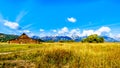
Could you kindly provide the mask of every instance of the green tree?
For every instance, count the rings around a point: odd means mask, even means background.
[[[86,38],[82,39],[81,43],[82,42],[86,42],[91,43],[103,43],[104,42],[104,38],[97,35],[98,34],[94,34],[92,35],[91,35]]]

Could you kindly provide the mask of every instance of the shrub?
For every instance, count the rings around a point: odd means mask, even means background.
[[[81,42],[85,42],[92,43],[103,43],[104,42],[104,38],[97,35],[98,34],[94,34],[89,36],[88,37],[83,39]]]
[[[52,40],[50,40],[46,42],[50,43],[54,43],[56,41]]]

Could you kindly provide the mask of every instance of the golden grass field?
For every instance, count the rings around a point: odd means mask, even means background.
[[[14,44],[0,43],[0,68],[120,68],[120,43],[85,43],[73,42],[71,43],[50,43],[32,44]]]

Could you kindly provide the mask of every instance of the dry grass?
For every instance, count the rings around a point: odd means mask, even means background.
[[[120,68],[120,43],[41,43],[43,44],[35,45],[37,44],[32,45],[28,44],[23,46],[24,45],[18,45],[12,44],[13,46],[6,44],[0,44],[0,51],[2,52],[1,48],[2,50],[7,49],[5,48],[10,47],[10,50],[7,50],[7,52],[11,52],[11,50],[13,47],[14,49],[14,51],[12,51],[13,53],[10,54],[0,55],[0,66],[3,67],[7,68],[10,67],[18,67],[22,66],[23,67],[27,67],[28,64],[33,66],[31,67],[34,68]],[[24,50],[24,52],[18,51],[19,48],[23,48]],[[11,61],[16,61],[14,62],[9,62]],[[2,46],[5,46],[3,49]],[[23,60],[22,61],[22,62],[19,61]],[[5,50],[4,52],[6,52]],[[19,52],[16,52],[17,51]]]

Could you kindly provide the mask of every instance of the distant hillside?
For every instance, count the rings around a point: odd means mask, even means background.
[[[9,40],[14,39],[18,37],[18,35],[13,35],[0,33],[0,42],[7,42]]]
[[[31,38],[35,40],[38,40],[40,42],[44,42],[44,40],[41,40],[40,37],[36,36],[32,36]]]
[[[41,38],[38,36],[35,36],[31,37],[32,39],[37,40],[42,42],[47,41],[52,41],[50,40],[57,42],[61,40],[66,40],[64,41],[73,40],[77,42],[80,42],[82,39],[88,37],[86,36],[81,37],[77,36],[71,36],[73,37],[64,36],[49,36],[41,37]],[[9,40],[14,39],[18,37],[18,35],[6,34],[0,33],[0,42],[7,42]],[[120,40],[112,38],[107,36],[103,36],[106,43],[107,42],[120,42]]]
[[[106,42],[118,42],[120,41],[113,38],[107,36],[103,36],[103,37]]]
[[[0,42],[6,42],[10,40],[18,38],[20,36],[16,35],[8,34],[0,33]],[[33,38],[31,39],[37,40],[43,42],[45,41],[41,40],[38,36],[34,36],[30,38]]]
[[[74,37],[62,36],[47,36],[39,38],[45,41],[50,41],[51,40],[56,42],[62,40],[73,40],[77,42],[79,42],[83,39],[87,37],[87,36],[80,37],[78,36]],[[106,43],[107,42],[118,42],[120,41],[113,38],[107,36],[103,36],[103,37]]]

